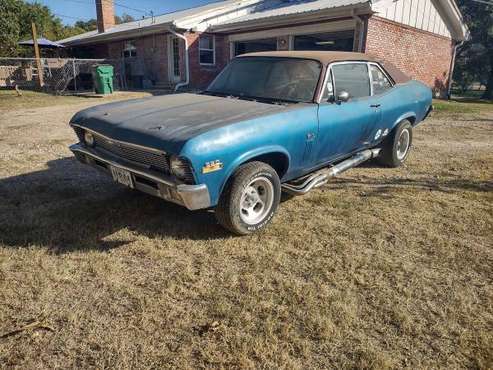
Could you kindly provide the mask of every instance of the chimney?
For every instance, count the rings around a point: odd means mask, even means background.
[[[115,26],[114,5],[112,0],[95,0],[96,5],[97,19],[97,25],[98,33],[102,33]]]

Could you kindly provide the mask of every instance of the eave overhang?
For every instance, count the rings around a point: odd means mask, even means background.
[[[280,27],[285,27],[288,25],[293,25],[309,23],[320,21],[350,17],[357,15],[369,15],[373,14],[371,7],[370,2],[340,7],[314,11],[269,17],[241,22],[232,22],[225,24],[212,25],[206,30],[209,32],[226,33],[243,32],[250,31],[254,29],[260,29]]]

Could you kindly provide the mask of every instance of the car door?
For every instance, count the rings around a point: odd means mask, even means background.
[[[325,90],[318,112],[319,126],[316,153],[316,160],[317,164],[338,159],[369,145],[370,139],[379,115],[379,109],[378,102],[371,95],[371,90],[368,63],[364,62],[342,62],[331,64],[327,72]],[[345,101],[341,99],[345,92],[349,94],[349,99]]]
[[[391,117],[398,113],[400,110],[396,108],[395,100],[399,101],[399,97],[391,96],[391,91],[393,87],[393,84],[391,80],[380,66],[376,63],[369,63],[369,67],[371,82],[371,89],[373,104],[376,108],[377,118],[375,123],[374,130],[371,134],[369,139],[371,144],[375,145],[390,133],[392,121]],[[402,105],[404,99],[396,105]]]

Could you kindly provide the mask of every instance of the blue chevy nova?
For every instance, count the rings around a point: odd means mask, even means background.
[[[81,142],[69,147],[80,161],[109,173],[115,181],[184,206],[191,210],[214,207],[218,222],[236,234],[247,234],[263,228],[271,220],[277,209],[282,191],[295,195],[303,194],[324,184],[332,177],[371,158],[377,158],[383,165],[397,167],[407,159],[411,145],[413,128],[426,118],[432,107],[432,94],[428,87],[419,82],[410,80],[393,67],[358,53],[328,52],[268,52],[243,55],[234,59],[203,93],[167,95],[101,105],[78,112],[70,122]]]

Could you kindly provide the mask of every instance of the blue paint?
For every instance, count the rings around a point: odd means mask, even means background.
[[[215,205],[227,180],[238,166],[262,154],[273,153],[283,154],[288,160],[289,166],[281,181],[291,180],[363,149],[377,146],[386,138],[382,135],[375,139],[378,130],[390,132],[402,119],[410,119],[416,124],[422,120],[432,101],[431,90],[420,82],[411,81],[405,84],[397,85],[384,94],[338,104],[326,102],[309,104],[294,105],[283,111],[239,122],[212,130],[190,139],[184,146],[180,154],[190,159],[194,169],[197,183],[204,183],[208,186],[213,206]],[[201,170],[205,162],[219,159],[224,165],[223,170],[202,175]],[[379,103],[380,107],[369,107]]]
[[[192,166],[196,184],[206,184],[211,198],[211,205],[215,206],[227,181],[239,166],[260,156],[270,155],[279,166],[286,168],[281,175],[281,181],[286,182],[343,159],[361,150],[378,146],[400,121],[408,118],[415,126],[422,121],[431,105],[432,93],[428,87],[418,81],[409,81],[394,86],[382,94],[340,102],[303,103],[291,104],[272,104],[235,97],[194,94],[179,94],[112,103],[83,110],[72,118],[71,123],[84,127],[114,139],[160,150],[187,158]],[[222,169],[204,174],[203,169],[206,162],[220,161],[223,165]]]

